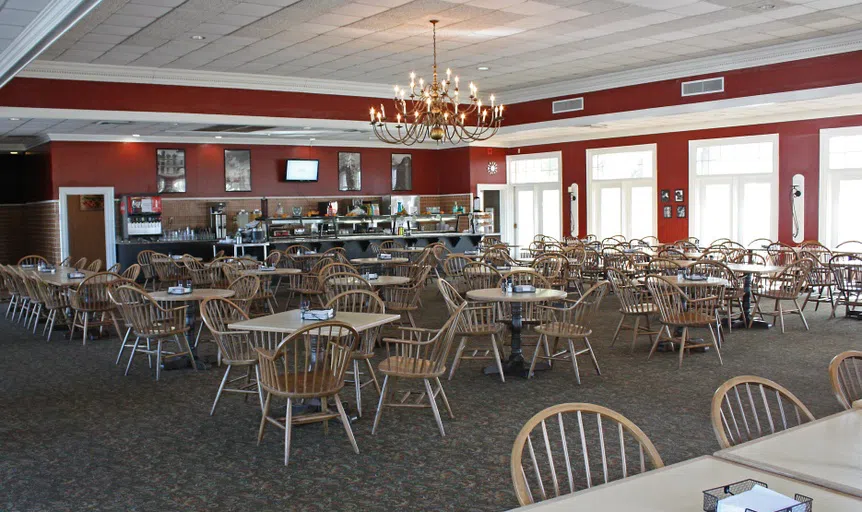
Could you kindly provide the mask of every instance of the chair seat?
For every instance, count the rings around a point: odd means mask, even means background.
[[[626,314],[649,314],[658,313],[658,309],[656,305],[652,303],[642,303],[633,305],[628,308],[624,309],[620,309],[620,312]]]
[[[697,327],[710,325],[716,321],[715,316],[698,311],[688,311],[681,314],[675,315],[674,321],[668,324],[683,327]]]
[[[761,297],[773,299],[781,299],[792,300],[798,298],[798,295],[793,291],[777,289],[763,289],[756,292],[756,296],[757,295]]]
[[[401,312],[410,311],[414,311],[418,310],[418,305],[409,305],[405,304],[391,303],[387,302],[385,305],[388,312],[396,311]]]
[[[414,376],[418,378],[434,377],[442,375],[445,371],[445,366],[436,372],[432,372],[433,361],[426,359],[419,359],[412,357],[396,356],[392,356],[387,358],[378,365],[378,369],[385,375],[406,376]]]
[[[269,386],[267,386],[272,392],[287,395],[326,396],[331,395],[339,391],[343,386],[343,382],[339,382],[335,379],[335,375],[330,370],[323,370],[325,371],[309,373],[305,372],[284,374],[279,375],[276,381],[277,388],[273,389]],[[329,383],[333,386],[321,389],[325,383]]]
[[[560,337],[564,338],[585,337],[590,336],[592,333],[591,329],[579,325],[559,322],[554,322],[538,325],[535,329],[535,331],[550,337]]]

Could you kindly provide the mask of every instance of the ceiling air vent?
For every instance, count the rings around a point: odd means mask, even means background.
[[[724,77],[716,77],[718,78],[713,78],[695,81],[683,82],[681,86],[682,97],[689,96],[718,93],[724,91]]]
[[[557,114],[576,111],[580,111],[584,109],[584,100],[582,96],[577,98],[573,98],[555,101],[552,104],[552,113]]]

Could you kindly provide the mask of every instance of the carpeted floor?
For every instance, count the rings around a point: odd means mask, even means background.
[[[119,341],[114,338],[89,342],[85,347],[56,335],[51,344],[0,318],[0,510],[19,511],[110,510],[143,511],[237,510],[500,511],[516,507],[509,470],[509,457],[515,436],[527,419],[545,407],[562,402],[588,401],[615,409],[637,423],[650,436],[667,465],[718,450],[708,415],[713,391],[729,377],[750,373],[776,380],[798,395],[817,417],[840,411],[829,384],[827,365],[834,354],[860,346],[860,322],[843,318],[830,320],[824,310],[809,313],[810,333],[794,318],[788,320],[788,331],[733,331],[723,348],[724,366],[719,366],[715,353],[693,353],[678,371],[676,354],[660,353],[647,363],[648,342],[644,338],[630,356],[627,341],[610,348],[609,341],[617,321],[616,298],[609,296],[602,308],[593,341],[603,373],[598,377],[583,363],[581,386],[575,384],[571,370],[562,365],[531,380],[512,378],[505,383],[480,373],[480,362],[465,362],[451,382],[444,382],[457,419],[444,419],[448,436],[440,438],[430,410],[386,410],[377,435],[370,435],[376,397],[371,390],[365,396],[365,416],[353,425],[361,455],[355,455],[337,423],[325,437],[319,424],[295,428],[290,467],[283,467],[281,431],[271,428],[260,447],[255,443],[260,411],[253,401],[227,395],[214,418],[207,415],[222,371],[165,371],[157,384],[141,360],[126,378],[114,363]],[[434,287],[428,287],[419,321],[424,326],[440,326],[446,310]],[[342,397],[352,401],[349,390]]]

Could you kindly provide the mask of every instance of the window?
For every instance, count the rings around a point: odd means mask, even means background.
[[[655,167],[656,147],[655,144],[587,150],[587,189],[590,193],[588,204],[588,231],[601,239],[621,234],[628,238],[640,238],[656,234],[656,172]]]
[[[690,141],[689,146],[690,172],[689,196],[690,200],[690,234],[706,244],[720,238],[729,238],[745,245],[758,238],[777,239],[778,135],[758,136]]]
[[[507,161],[508,182],[512,187],[513,209],[515,218],[514,231],[515,244],[527,248],[538,233],[560,239],[562,234],[562,193],[561,189],[562,161],[560,152],[548,153],[508,156]]]
[[[862,239],[862,225],[859,221],[859,209],[858,202],[862,196],[862,127],[821,130],[820,203],[819,228],[819,240],[829,247],[833,247],[845,241]]]

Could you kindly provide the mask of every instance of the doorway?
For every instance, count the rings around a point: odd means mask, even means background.
[[[510,232],[515,245],[523,249],[529,246],[539,234],[561,239],[562,233],[562,157],[560,152],[543,153],[507,156],[507,179],[511,192],[503,198],[508,207],[514,213],[510,231],[504,227],[504,231]]]
[[[114,191],[113,187],[61,187],[59,193],[61,258],[71,257],[75,260],[84,257],[89,261],[102,260],[104,270],[116,262]]]

